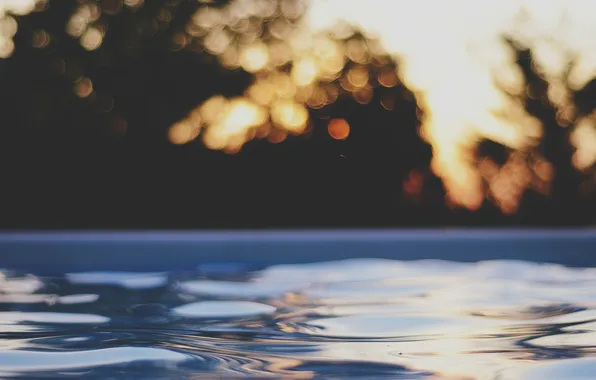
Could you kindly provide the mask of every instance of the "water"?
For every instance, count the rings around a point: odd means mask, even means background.
[[[48,278],[6,270],[0,274],[0,378],[149,378],[147,379],[233,377],[319,379],[592,379],[596,373],[596,269],[573,269],[555,265],[510,261],[492,261],[473,264],[441,261],[418,261],[410,262],[366,259],[322,263],[251,268],[241,265],[204,265],[184,273],[67,273]]]

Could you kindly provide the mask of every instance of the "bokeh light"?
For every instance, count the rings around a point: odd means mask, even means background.
[[[91,95],[93,91],[93,85],[90,79],[85,77],[83,77],[78,79],[75,83],[74,87],[74,91],[77,96],[83,98],[85,98]]]
[[[559,127],[559,140],[571,142],[575,150],[569,153],[569,160],[580,173],[587,173],[596,163],[596,115],[576,104],[575,94],[596,77],[596,25],[590,16],[596,8],[592,0],[504,0],[491,4],[470,0],[457,0],[444,4],[429,0],[371,0],[362,2],[339,0],[315,1],[292,0],[170,1],[156,7],[142,0],[76,1],[63,29],[81,48],[108,61],[112,53],[103,48],[117,27],[111,24],[119,15],[139,19],[134,38],[160,36],[172,54],[193,52],[202,59],[212,59],[227,71],[248,73],[252,79],[244,91],[193,98],[193,108],[175,114],[181,119],[169,119],[168,140],[174,144],[186,144],[198,138],[209,148],[237,154],[251,139],[264,139],[277,144],[316,128],[326,128],[331,138],[342,141],[360,128],[336,108],[373,106],[388,114],[404,115],[403,102],[414,102],[420,127],[418,134],[432,146],[431,170],[445,183],[448,205],[478,210],[489,199],[507,214],[515,213],[527,189],[549,196],[559,173],[552,152],[540,145]],[[117,111],[113,94],[96,92],[94,75],[57,55],[50,70],[56,75],[67,77],[75,95],[86,100],[99,113],[108,114]],[[9,59],[15,52],[14,38],[23,15],[53,6],[46,0],[0,0],[0,58]],[[45,27],[31,30],[26,43],[35,48],[53,52],[57,38]],[[402,189],[407,196],[422,192],[425,179],[418,171],[410,173]],[[521,52],[531,50],[532,69],[539,78],[530,82]],[[482,150],[483,142],[492,141],[503,156],[500,161]],[[553,121],[545,120],[536,110],[539,106],[553,108]],[[179,28],[169,27],[182,17]]]
[[[38,0],[0,0],[0,59],[4,59],[9,57],[13,54],[14,48],[14,43],[13,38],[16,33],[18,28],[17,21],[10,15],[25,15],[35,10],[37,3],[42,4],[45,2]]]
[[[462,0],[441,4],[429,0],[416,2],[395,0],[378,0],[350,3],[349,7],[339,0],[312,3],[308,14],[309,26],[314,30],[328,30],[338,24],[348,22],[379,37],[385,49],[401,59],[403,64],[402,79],[409,87],[414,89],[425,113],[422,126],[434,150],[434,169],[445,180],[452,202],[474,209],[482,204],[482,183],[480,174],[472,164],[475,144],[482,138],[489,138],[513,149],[528,149],[542,133],[542,125],[517,104],[512,103],[503,95],[502,88],[514,93],[526,88],[522,77],[514,64],[512,51],[500,37],[508,36],[534,51],[539,69],[550,82],[549,95],[561,109],[560,118],[569,124],[571,108],[565,102],[567,90],[559,84],[571,56],[578,58],[569,78],[572,90],[578,90],[596,75],[595,35],[596,27],[587,15],[596,9],[596,4],[587,0],[553,0],[545,2],[528,0],[508,0],[490,4],[466,0]],[[583,168],[589,167],[596,156],[592,148],[596,143],[592,127],[582,127],[575,133],[584,137],[574,139],[585,141],[575,157],[576,166]],[[349,55],[353,60],[364,59],[362,49],[357,44],[349,45]],[[389,72],[378,77],[381,85],[389,87],[398,81]],[[352,86],[362,85],[365,76],[358,73],[350,76]],[[385,109],[392,108],[390,100],[382,100]],[[504,114],[515,115],[511,120],[500,116]],[[519,198],[519,189],[510,197]],[[504,211],[512,211],[511,206],[505,206]]]
[[[328,125],[328,131],[330,136],[337,140],[345,140],[349,135],[350,131],[350,127],[348,123],[345,119],[332,119]]]

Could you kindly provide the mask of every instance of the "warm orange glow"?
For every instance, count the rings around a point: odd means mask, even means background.
[[[271,124],[269,123],[265,123],[255,129],[255,135],[254,137],[258,139],[262,139],[268,137],[272,129]]]
[[[381,85],[385,87],[392,87],[398,84],[398,78],[396,72],[392,70],[383,70],[378,76],[378,80]]]
[[[268,137],[268,141],[272,143],[279,143],[284,141],[287,137],[287,132],[277,129],[275,129],[270,132]]]
[[[404,192],[408,197],[413,198],[417,198],[420,194],[422,190],[424,183],[424,179],[423,174],[416,170],[412,170],[404,182],[403,187]]]
[[[372,89],[368,88],[363,88],[359,89],[353,93],[353,95],[356,101],[362,104],[366,104],[370,102],[371,101],[373,96],[373,92]]]
[[[331,137],[337,140],[346,140],[349,135],[350,131],[350,127],[348,123],[345,119],[332,119],[328,125],[328,131]]]
[[[91,81],[89,78],[83,77],[84,78],[80,78],[75,84],[74,87],[74,91],[76,95],[82,98],[85,98],[89,96],[93,91],[93,86]]]

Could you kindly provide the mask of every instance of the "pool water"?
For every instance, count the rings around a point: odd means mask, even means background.
[[[208,264],[177,273],[140,273],[106,272],[68,273],[45,277],[5,270],[0,275],[0,378],[148,378],[221,378],[357,379],[592,379],[596,373],[596,268],[576,268],[517,261],[490,261],[475,263],[460,263],[444,261],[402,261],[363,259],[308,264],[278,265],[258,268],[240,264]]]

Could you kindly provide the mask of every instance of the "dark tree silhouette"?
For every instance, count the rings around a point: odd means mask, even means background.
[[[544,135],[534,148],[517,152],[489,140],[479,143],[477,153],[479,169],[489,158],[501,173],[518,169],[522,161],[529,180],[523,179],[521,202],[499,197],[486,179],[487,202],[476,212],[447,208],[442,182],[429,169],[432,149],[419,135],[421,111],[411,90],[399,81],[383,87],[377,79],[382,72],[399,70],[399,61],[378,49],[377,43],[355,30],[335,39],[345,47],[355,42],[364,46],[369,58],[362,62],[347,60],[338,78],[328,83],[337,91],[337,101],[318,109],[309,109],[311,123],[306,133],[276,144],[254,138],[233,155],[207,149],[198,138],[188,144],[176,146],[168,142],[168,128],[215,93],[230,97],[242,96],[256,77],[240,68],[226,67],[217,56],[205,50],[204,32],[187,30],[195,11],[207,6],[223,10],[230,1],[155,0],[133,9],[118,1],[53,1],[48,8],[19,18],[13,57],[0,61],[0,157],[3,177],[0,200],[0,226],[7,228],[159,228],[401,226],[463,225],[575,225],[595,222],[596,167],[580,172],[572,164],[574,149],[569,138],[578,117],[591,114],[596,106],[596,80],[571,95],[577,111],[567,127],[561,126],[557,106],[548,99],[548,83],[534,65],[531,51],[516,48],[517,62],[528,87],[527,95],[510,97],[544,125]],[[86,25],[103,32],[100,47],[88,52],[69,28],[72,16],[85,3],[99,11]],[[345,86],[351,68],[362,68],[368,73],[365,98]],[[278,38],[269,30],[283,15],[279,12],[264,18],[254,15],[247,19],[258,24],[262,40]],[[326,127],[332,118],[344,118],[350,126],[348,139],[334,140]],[[290,28],[299,24],[300,14],[284,20]],[[289,73],[295,63],[290,61],[278,70]],[[242,32],[231,31],[232,41],[240,41]]]
[[[0,98],[2,109],[2,152],[3,180],[0,224],[7,228],[175,228],[434,225],[446,223],[443,187],[428,168],[432,149],[418,134],[420,110],[411,91],[400,83],[387,89],[374,81],[381,69],[393,68],[399,63],[388,56],[376,56],[365,65],[369,73],[372,96],[368,102],[359,102],[339,85],[355,62],[348,61],[341,77],[331,83],[340,91],[337,101],[323,109],[310,110],[313,129],[304,135],[291,137],[278,145],[260,140],[250,141],[235,156],[206,149],[199,140],[178,147],[167,142],[167,128],[213,94],[241,96],[254,77],[241,69],[230,70],[192,40],[184,50],[172,45],[173,37],[184,30],[192,14],[205,4],[193,0],[147,1],[140,9],[106,9],[91,25],[107,32],[99,48],[87,52],[78,40],[66,32],[69,19],[81,3],[74,1],[52,2],[48,9],[19,18],[19,30],[15,38],[15,52],[11,58],[0,62]],[[340,142],[330,137],[326,126],[330,118],[345,118],[351,126],[349,139]],[[345,38],[342,43],[357,39],[369,43],[358,31]],[[112,7],[116,2],[90,2],[100,7]],[[225,1],[209,3],[211,7],[226,6]],[[76,96],[79,91],[89,92],[88,96]]]
[[[594,169],[589,169],[582,173],[573,166],[573,156],[575,149],[570,140],[577,121],[582,117],[591,114],[596,107],[594,101],[596,95],[593,80],[579,91],[570,90],[567,77],[575,62],[570,58],[565,84],[566,89],[571,95],[571,100],[577,110],[570,120],[562,120],[560,116],[561,109],[548,97],[549,83],[539,71],[531,50],[520,48],[513,40],[507,40],[508,44],[515,52],[517,65],[523,75],[527,88],[525,94],[520,95],[508,94],[513,99],[523,107],[528,114],[536,118],[543,124],[543,134],[537,145],[530,150],[522,152],[528,172],[533,177],[529,187],[525,191],[520,203],[520,210],[516,216],[522,223],[560,225],[586,224],[594,221],[594,191],[589,189],[590,178],[594,173]],[[483,157],[491,157],[502,169],[513,151],[505,146],[485,139],[479,144],[478,155],[480,163]],[[548,179],[548,192],[536,192],[536,182],[541,182],[536,163],[544,158],[553,168],[552,179]]]

